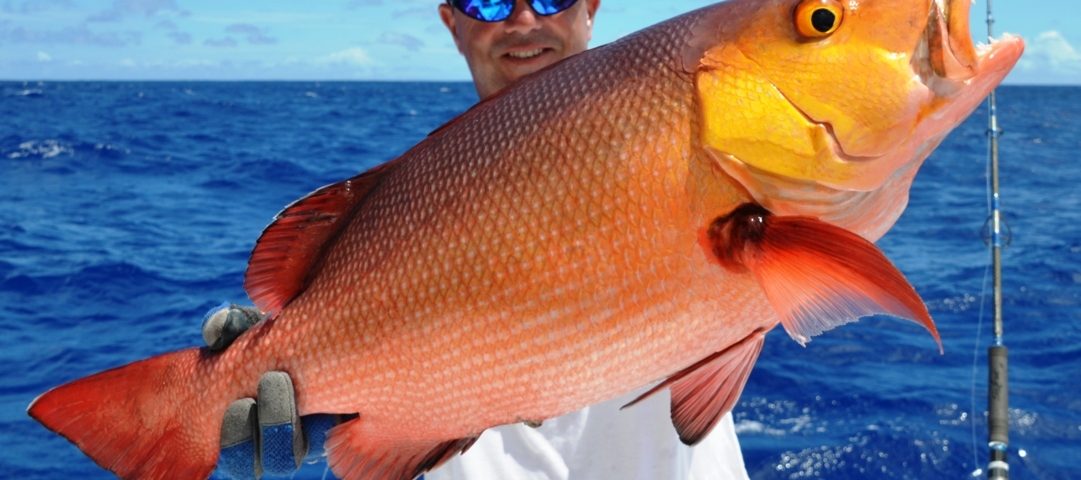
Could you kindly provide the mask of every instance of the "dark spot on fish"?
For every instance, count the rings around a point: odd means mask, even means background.
[[[708,240],[713,254],[721,265],[733,271],[742,272],[746,270],[747,255],[753,254],[753,250],[763,239],[767,229],[767,220],[772,213],[759,205],[751,203],[747,203],[738,207],[731,212],[714,220],[707,231]]]

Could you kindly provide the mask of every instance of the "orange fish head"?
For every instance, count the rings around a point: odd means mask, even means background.
[[[826,188],[834,191],[869,192],[880,188],[898,174],[909,177],[946,134],[968,116],[1010,70],[1023,52],[1022,39],[1010,36],[976,48],[969,35],[969,0],[732,0],[704,13],[694,28],[694,38],[684,54],[684,64],[694,71],[701,109],[702,141],[707,150],[756,197],[767,196],[778,180],[802,188]]]

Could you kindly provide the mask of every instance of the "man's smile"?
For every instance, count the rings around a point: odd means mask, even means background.
[[[527,59],[535,57],[540,55],[546,50],[543,48],[538,48],[529,50],[508,52],[506,55],[513,58],[522,59]]]
[[[531,42],[508,47],[502,50],[499,56],[501,60],[509,61],[513,64],[518,64],[531,63],[550,54],[555,52],[554,48],[543,44]]]

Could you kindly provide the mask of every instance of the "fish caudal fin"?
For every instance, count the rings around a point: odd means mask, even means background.
[[[29,415],[51,430],[67,438],[98,464],[123,478],[158,479],[207,478],[214,469],[218,456],[221,414],[184,415],[192,405],[185,404],[186,399],[195,399],[195,388],[184,375],[192,370],[188,367],[198,361],[199,352],[196,348],[162,355],[99,373],[55,388],[38,397],[28,408]]]
[[[757,205],[748,204],[715,221],[708,231],[708,238],[714,253],[721,264],[733,269],[747,268],[753,273],[789,335],[802,345],[814,336],[867,315],[884,314],[910,320],[923,326],[930,332],[942,351],[942,344],[936,327],[919,295],[902,274],[873,243],[851,232],[814,218],[775,216]]]
[[[471,437],[440,442],[428,440],[410,440],[381,434],[365,427],[364,418],[360,417],[339,425],[329,432],[326,447],[330,466],[335,475],[344,480],[411,480],[423,473],[440,465],[458,453],[464,453],[479,437]]]

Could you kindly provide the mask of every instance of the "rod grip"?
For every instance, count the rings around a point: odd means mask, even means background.
[[[1000,345],[989,347],[989,383],[988,394],[989,416],[989,442],[1008,445],[1008,429],[1009,425],[1008,402],[1007,347]]]

